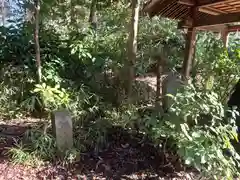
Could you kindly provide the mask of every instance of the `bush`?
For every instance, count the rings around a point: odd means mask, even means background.
[[[165,114],[162,119],[160,118],[147,118],[145,122],[152,125],[149,133],[156,143],[160,142],[161,137],[167,137],[173,139],[176,144],[178,154],[182,157],[186,164],[195,167],[206,176],[213,177],[217,179],[224,177],[228,178],[232,178],[239,175],[238,169],[240,157],[231,144],[232,140],[238,140],[235,123],[234,114],[239,112],[233,111],[231,116],[226,118],[226,112],[230,112],[220,102],[220,97],[216,94],[212,92],[198,90],[193,86],[187,86],[182,92],[180,91],[176,96],[168,95],[174,99],[174,101],[169,110],[168,114]],[[232,154],[230,157],[225,155],[223,151],[227,149],[230,150]]]
[[[214,92],[218,94],[219,97],[221,97],[220,102],[225,104],[231,91],[233,87],[239,79],[240,69],[239,62],[240,64],[240,57],[238,53],[239,49],[237,48],[228,50],[229,52],[224,49],[221,41],[215,39],[217,38],[210,34],[199,34],[198,38],[199,38],[197,45],[196,52],[196,63],[193,70],[194,81],[199,83],[193,83],[201,88],[205,88]]]

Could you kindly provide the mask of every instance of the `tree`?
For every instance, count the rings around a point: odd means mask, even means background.
[[[134,71],[134,65],[136,61],[137,49],[137,38],[138,28],[139,14],[140,4],[140,0],[132,0],[132,12],[130,26],[129,31],[129,35],[127,44],[128,48],[127,47],[128,58],[125,64],[125,68],[127,71],[126,76],[127,74],[125,81],[126,79],[126,90],[128,97],[132,94],[132,86],[135,74]]]
[[[5,23],[5,0],[2,0],[1,6],[2,16],[2,24],[4,27]]]
[[[40,83],[42,79],[41,62],[40,53],[39,36],[39,20],[40,4],[40,0],[34,0],[35,6],[35,34],[34,32],[35,44],[36,60],[37,70],[37,74],[39,83]]]
[[[92,27],[94,28],[92,29],[96,29],[97,27],[97,11],[96,7],[97,3],[97,0],[92,0],[91,5],[90,11],[89,22],[90,22]]]
[[[13,6],[14,2],[7,0],[1,0],[0,3],[0,12],[2,24],[2,26],[5,26],[7,24],[7,20],[9,20],[9,19],[13,14],[12,10],[13,11],[14,10]]]

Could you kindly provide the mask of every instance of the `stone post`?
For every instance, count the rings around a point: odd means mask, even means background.
[[[53,113],[52,122],[53,131],[56,139],[57,149],[58,147],[59,152],[65,152],[73,147],[73,130],[71,117],[68,111],[64,110],[60,111],[56,111]]]

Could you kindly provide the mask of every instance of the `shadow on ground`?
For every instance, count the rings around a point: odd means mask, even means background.
[[[10,148],[15,146],[18,141],[24,136],[24,134],[29,128],[28,126],[14,125],[0,124],[0,156],[3,157],[6,155],[6,151]]]
[[[22,140],[26,132],[31,129],[34,128],[43,126],[43,124],[44,122],[40,119],[29,118],[31,117],[22,119],[4,120],[0,120],[0,158],[3,159],[7,159],[6,152],[10,149],[8,148],[14,147]]]
[[[47,179],[54,179],[60,175],[64,179],[71,177],[78,179],[112,179],[116,180],[120,179],[124,179],[128,180],[133,179],[194,179],[190,175],[193,170],[182,166],[180,159],[176,156],[174,152],[170,152],[168,148],[164,149],[157,148],[150,144],[150,141],[146,139],[144,141],[142,135],[134,135],[130,134],[124,130],[115,128],[114,130],[109,130],[109,134],[108,141],[109,139],[108,147],[98,153],[92,151],[81,154],[81,160],[73,165],[70,169],[59,166],[55,166],[52,170],[47,176]],[[42,177],[50,168],[46,168],[38,172],[38,178]],[[186,177],[186,173],[188,177],[188,178]]]
[[[94,151],[89,151],[81,155],[81,160],[67,167],[60,165],[62,163],[50,163],[44,166],[36,168],[27,167],[10,163],[5,154],[6,150],[11,147],[23,137],[25,132],[32,126],[36,126],[36,123],[31,125],[24,123],[20,124],[0,124],[0,179],[22,179],[20,178],[29,179],[105,179],[115,179],[113,180],[122,179],[162,179],[195,179],[190,176],[193,171],[184,167],[177,156],[168,147],[162,148],[157,148],[152,145],[150,141],[145,138],[141,135],[136,135],[130,134],[126,131],[120,128],[113,128],[109,130],[107,147],[103,150],[97,153]]]

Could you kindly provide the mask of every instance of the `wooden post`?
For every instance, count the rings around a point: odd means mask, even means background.
[[[188,79],[190,75],[191,68],[192,66],[194,53],[195,49],[196,39],[196,28],[188,28],[188,30],[186,38],[185,55],[183,65],[183,74],[184,78]]]
[[[228,31],[228,27],[224,28],[221,32],[221,37],[224,44],[224,47],[227,48],[228,46],[228,36],[229,32]]]
[[[129,101],[131,99],[130,97],[132,94],[132,86],[134,79],[135,75],[134,66],[136,62],[137,54],[137,38],[138,28],[139,14],[140,4],[140,0],[132,0],[132,12],[130,24],[128,41],[127,42],[127,50],[128,58],[126,62],[125,63],[125,68],[127,71],[125,79],[126,85],[126,90]]]
[[[185,53],[183,65],[182,71],[183,75],[183,80],[188,80],[189,76],[190,76],[190,72],[193,65],[193,61],[195,49],[196,39],[196,28],[194,27],[196,22],[196,20],[197,6],[196,8],[195,6],[191,8],[190,11],[191,16],[189,17],[191,22],[191,26],[187,28],[186,42],[185,49]]]

